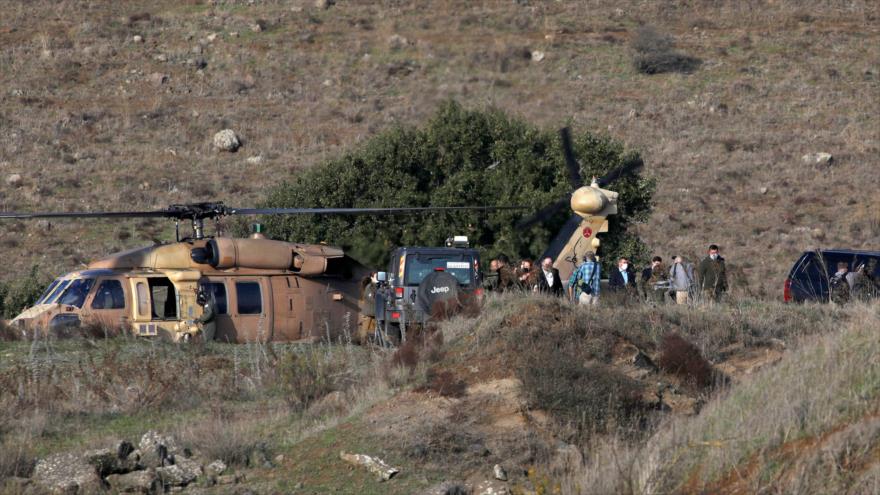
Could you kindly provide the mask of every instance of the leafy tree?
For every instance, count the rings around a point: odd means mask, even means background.
[[[391,249],[396,246],[440,245],[452,234],[467,234],[485,256],[506,255],[535,257],[541,254],[572,211],[565,208],[544,224],[519,232],[514,224],[534,211],[571,193],[560,140],[555,129],[541,130],[496,109],[469,111],[454,101],[445,102],[422,129],[399,126],[381,134],[346,155],[304,171],[270,191],[263,207],[397,207],[483,205],[523,205],[531,208],[525,211],[463,212],[414,215],[337,217],[331,216],[271,216],[265,219],[270,236],[297,242],[323,242],[344,247],[354,257],[374,266],[383,266]],[[620,213],[611,218],[609,233],[603,235],[603,251],[606,259],[625,254],[642,261],[647,253],[644,244],[627,229],[633,223],[646,219],[650,211],[654,180],[629,176],[610,186],[620,193]],[[606,137],[585,133],[573,136],[573,144],[585,178],[602,175],[621,164],[640,159],[636,153],[625,151],[622,145]]]
[[[33,305],[41,295],[48,283],[45,276],[39,273],[38,265],[34,265],[27,276],[19,278],[8,285],[0,287],[0,295],[2,295],[2,300],[0,300],[0,309],[4,318],[10,319],[15,317],[23,310]]]

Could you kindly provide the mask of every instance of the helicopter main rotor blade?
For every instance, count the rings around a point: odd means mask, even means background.
[[[469,211],[493,211],[526,209],[526,206],[449,206],[447,207],[405,207],[393,208],[389,207],[381,208],[231,208],[226,213],[230,215],[302,215],[309,214],[332,215],[385,215],[442,212]]]
[[[531,216],[517,223],[516,226],[519,229],[527,229],[538,223],[542,223],[550,219],[553,215],[567,204],[569,203],[570,199],[568,198],[563,198],[543,208]]]
[[[25,219],[48,218],[161,218],[169,216],[168,212],[162,210],[157,211],[125,211],[103,212],[36,212],[32,213],[28,212],[0,212],[0,219]]]
[[[632,174],[636,172],[643,167],[644,164],[640,157],[636,159],[633,159],[623,165],[612,170],[604,176],[596,181],[599,187],[604,187],[610,184],[624,176]]]
[[[574,153],[571,138],[569,127],[565,127],[559,130],[566,165],[568,170],[569,180],[574,190],[580,188],[583,184],[579,163],[578,163]]]

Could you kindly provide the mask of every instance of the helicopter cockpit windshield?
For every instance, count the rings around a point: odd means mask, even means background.
[[[95,279],[91,278],[86,278],[84,279],[75,279],[69,284],[59,298],[58,303],[62,305],[73,306],[81,309],[91,288],[94,283]]]

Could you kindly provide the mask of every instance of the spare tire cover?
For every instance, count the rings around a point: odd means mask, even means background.
[[[418,288],[416,303],[417,309],[429,315],[432,309],[437,302],[444,302],[458,299],[459,285],[457,279],[452,275],[445,272],[438,271],[430,274],[423,279]]]

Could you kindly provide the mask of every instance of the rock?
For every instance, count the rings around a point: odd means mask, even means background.
[[[493,468],[493,473],[496,480],[507,481],[508,477],[506,472],[500,464],[496,464]]]
[[[250,27],[250,30],[255,33],[259,33],[263,31],[265,29],[262,23],[258,22],[254,22]]]
[[[217,33],[212,33],[206,36],[206,40],[209,42],[213,42],[217,39],[218,35]]]
[[[388,39],[388,45],[390,49],[394,50],[398,50],[403,48],[408,45],[409,41],[408,39],[398,34],[392,34]]]
[[[200,464],[194,460],[183,457],[179,457],[173,465],[158,468],[154,471],[164,487],[185,486],[195,481],[204,474],[203,470]]]
[[[159,86],[168,82],[169,78],[167,74],[160,73],[158,72],[154,72],[148,76],[148,80],[154,85]]]
[[[281,464],[284,462],[285,458],[286,457],[282,454],[278,454],[280,455],[275,456],[274,461],[277,464]]]
[[[543,60],[545,58],[545,54],[543,51],[535,50],[531,52],[531,60],[535,62],[539,62]]]
[[[106,481],[110,488],[115,493],[157,493],[161,487],[160,482],[156,473],[152,468],[146,470],[136,471],[125,474],[114,474],[107,476]]]
[[[359,465],[365,467],[371,472],[377,475],[379,481],[387,481],[399,473],[399,469],[389,466],[385,462],[378,458],[362,454],[348,454],[342,451],[339,457],[343,460],[352,464]]]
[[[144,42],[144,38],[140,35],[135,35],[132,37],[132,41],[135,43],[142,43]]]
[[[42,220],[38,220],[36,223],[36,228],[39,230],[43,231],[47,231],[51,230],[52,226],[52,224],[49,220],[43,219]]]
[[[764,195],[768,193],[769,189],[768,187],[761,187],[759,190],[760,194]]]
[[[833,163],[833,156],[829,153],[821,152],[816,153],[812,153],[803,155],[802,158],[803,161],[808,164],[829,165]]]
[[[256,156],[248,157],[245,162],[249,165],[259,165],[263,162],[263,158],[260,154]]]
[[[141,464],[147,467],[160,467],[175,463],[175,455],[178,454],[180,450],[176,441],[173,437],[162,435],[152,429],[143,435],[138,446],[139,455],[141,459]]]
[[[218,459],[205,466],[205,474],[209,476],[220,476],[227,469],[227,465],[223,461]]]
[[[225,129],[216,133],[213,138],[213,144],[219,151],[234,152],[238,150],[241,145],[241,143],[235,132],[230,129]]]
[[[327,9],[332,6],[336,4],[335,0],[315,0],[314,5],[316,8],[324,10]]]
[[[95,467],[88,463],[81,454],[67,452],[69,453],[54,454],[44,459],[39,460],[35,466],[32,478],[34,484],[49,492],[70,494],[83,493],[93,493],[101,490],[101,479]]]
[[[6,180],[6,184],[12,187],[18,188],[22,186],[23,180],[21,175],[16,173],[11,175],[7,176]]]
[[[486,480],[488,481],[483,481],[476,484],[473,491],[473,495],[510,495],[511,492],[506,483],[496,480]]]
[[[459,482],[444,481],[444,482],[431,486],[419,494],[421,495],[467,495],[470,493],[464,484]]]

